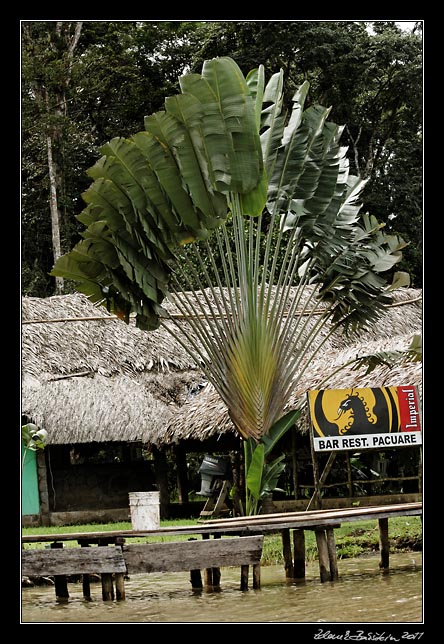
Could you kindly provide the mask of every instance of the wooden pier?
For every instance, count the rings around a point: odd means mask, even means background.
[[[316,538],[321,582],[338,580],[338,569],[334,531],[342,523],[375,519],[378,521],[380,558],[379,568],[388,571],[390,546],[389,533],[389,519],[400,516],[422,516],[422,501],[381,506],[373,506],[284,513],[277,513],[229,519],[217,519],[205,521],[205,525],[211,525],[215,530],[230,530],[236,525],[238,529],[243,526],[246,530],[242,534],[250,533],[254,530],[264,533],[280,531],[282,536],[283,554],[286,577],[297,580],[305,578],[305,530],[314,530]],[[294,536],[291,541],[291,530]],[[291,547],[293,541],[293,556]]]
[[[248,589],[248,571],[251,564],[253,571],[253,588],[260,588],[260,564],[264,534],[281,532],[286,579],[301,580],[305,579],[305,530],[315,531],[321,582],[334,581],[339,578],[334,531],[341,523],[374,519],[378,521],[380,549],[379,567],[383,570],[389,569],[389,519],[398,516],[422,516],[422,502],[391,505],[282,513],[208,520],[196,525],[166,527],[144,531],[120,531],[34,535],[22,536],[22,543],[51,543],[51,548],[22,550],[22,576],[43,576],[54,575],[57,598],[68,598],[66,575],[82,573],[84,597],[89,597],[89,574],[96,573],[101,574],[103,599],[124,599],[124,575],[131,573],[137,574],[163,571],[167,572],[190,571],[190,580],[193,588],[203,587],[200,570],[205,569],[205,586],[219,586],[221,566],[241,566],[241,590]],[[136,544],[127,543],[127,539],[145,537],[162,537],[175,535],[194,535],[189,541]],[[65,541],[77,541],[80,548],[62,548]],[[114,595],[113,578],[116,588]]]
[[[142,544],[102,545],[95,547],[63,548],[63,542],[53,542],[50,549],[22,549],[22,575],[33,577],[38,576],[54,576],[56,598],[63,601],[69,598],[67,576],[82,574],[83,594],[86,599],[90,599],[90,574],[100,574],[102,583],[102,600],[125,600],[124,575],[160,572],[176,572],[189,571],[192,589],[203,589],[201,569],[205,567],[205,586],[219,587],[220,583],[220,567],[240,566],[240,590],[249,590],[249,570],[252,565],[252,584],[254,589],[260,588],[260,566],[263,544],[263,535],[220,539],[210,539]]]

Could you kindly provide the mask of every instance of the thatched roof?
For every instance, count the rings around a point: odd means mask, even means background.
[[[133,323],[128,325],[114,316],[109,316],[104,306],[96,306],[85,296],[79,293],[45,298],[22,297],[22,369],[24,373],[30,373],[40,378],[42,374],[61,375],[89,371],[107,376],[124,373],[131,375],[142,372],[154,370],[161,371],[193,369],[195,365],[185,350],[166,333],[162,330],[146,332],[137,329]]]
[[[76,294],[46,298],[23,298],[22,340],[22,412],[49,432],[49,443],[79,443],[97,441],[139,441],[159,445],[173,443],[187,439],[202,440],[235,430],[229,418],[226,407],[210,384],[205,385],[202,373],[182,346],[163,328],[148,333],[107,315],[105,308],[93,305],[84,295]],[[295,387],[289,409],[301,405],[308,389],[316,389],[327,375],[354,356],[408,347],[413,336],[422,332],[422,291],[412,289],[401,289],[395,292],[395,306],[388,307],[385,315],[365,333],[352,339],[336,334],[327,341],[322,351]],[[350,367],[342,369],[323,384],[323,388],[338,388],[409,384],[421,386],[422,376],[421,363],[411,363],[392,369],[379,367],[366,376],[364,368],[356,372]],[[169,310],[177,314],[177,309],[170,303]],[[302,429],[308,427],[306,418]]]
[[[305,408],[299,427],[303,431],[307,431],[309,424],[308,412],[305,407],[307,391],[320,388],[354,388],[388,386],[416,385],[422,397],[422,362],[409,362],[395,367],[379,366],[367,374],[367,368],[354,369],[353,365],[345,366],[353,358],[380,352],[408,349],[414,336],[422,334],[422,291],[413,289],[400,289],[394,293],[394,305],[387,307],[386,313],[372,327],[351,340],[341,333],[337,333],[327,340],[321,351],[295,386],[294,393],[288,405],[288,409]],[[234,431],[233,425],[228,415],[226,407],[212,385],[208,383],[197,395],[185,403],[179,416],[173,418],[166,430],[163,440],[166,443],[184,440],[201,440]],[[334,374],[326,380],[328,374]]]
[[[116,318],[94,319],[107,317],[106,308],[92,304],[84,295],[76,294],[43,298],[23,297],[22,305],[22,413],[47,430],[50,444],[102,441],[129,441],[140,440],[147,443],[155,443],[158,432],[163,430],[185,399],[190,389],[202,380],[202,376],[185,350],[164,330],[145,332]]]

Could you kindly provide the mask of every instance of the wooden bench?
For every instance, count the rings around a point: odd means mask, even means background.
[[[240,566],[241,570],[240,590],[247,590],[250,564],[253,570],[253,588],[260,588],[260,564],[263,546],[263,535],[243,537],[191,539],[186,541],[72,548],[62,548],[62,543],[53,543],[50,549],[36,549],[22,550],[22,575],[31,577],[54,576],[56,596],[59,600],[68,600],[67,575],[83,575],[83,593],[86,598],[90,598],[89,585],[89,574],[100,574],[102,582],[102,597],[105,601],[114,599],[113,576],[116,584],[116,599],[125,599],[124,575],[159,572],[171,572],[190,571],[190,579],[193,589],[203,588],[201,570],[205,569],[205,586],[220,586],[220,567]]]

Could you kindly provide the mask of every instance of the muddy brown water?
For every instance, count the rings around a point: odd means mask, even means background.
[[[339,561],[339,581],[320,583],[317,562],[308,563],[305,582],[286,581],[283,566],[263,566],[261,572],[261,588],[257,590],[239,591],[240,572],[239,568],[222,568],[221,590],[192,591],[188,573],[161,573],[133,576],[125,582],[126,600],[103,602],[101,595],[101,584],[91,584],[92,601],[83,599],[81,583],[68,584],[70,596],[68,603],[57,603],[53,586],[43,586],[21,589],[21,623],[263,623],[306,623],[319,625],[317,640],[329,639],[327,624],[404,624],[410,640],[420,639],[423,605],[422,552],[392,554],[390,558],[390,570],[384,574],[378,568],[378,554]]]

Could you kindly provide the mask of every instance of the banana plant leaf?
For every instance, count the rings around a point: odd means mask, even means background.
[[[264,468],[264,453],[265,449],[263,444],[259,442],[256,446],[252,454],[250,463],[248,468],[246,471],[246,486],[253,498],[258,500],[260,498],[262,491],[262,479]]]

